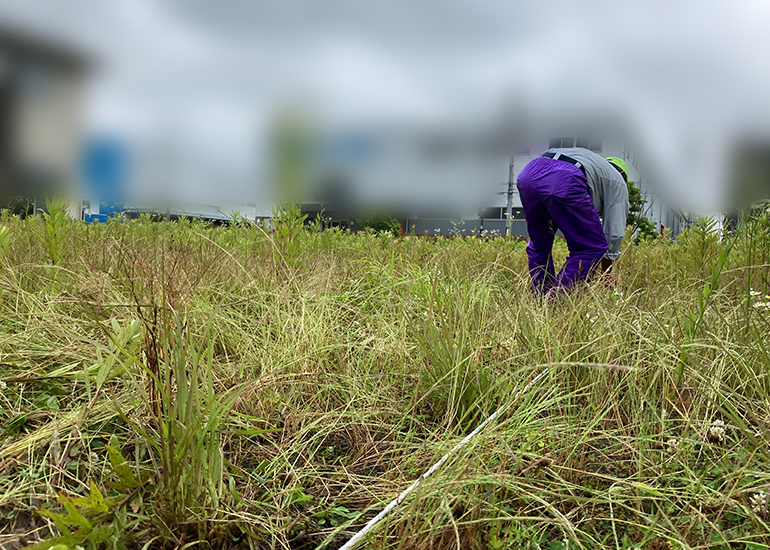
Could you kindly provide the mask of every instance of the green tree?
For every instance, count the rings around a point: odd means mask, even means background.
[[[642,214],[644,205],[647,201],[643,197],[640,190],[633,181],[627,181],[629,200],[629,213],[627,219],[627,225],[633,228],[636,234],[635,243],[643,241],[657,238],[656,225],[655,223]]]
[[[370,228],[377,232],[390,232],[394,237],[398,237],[401,231],[401,227],[398,220],[385,214],[375,214],[360,218],[355,221],[364,228]]]

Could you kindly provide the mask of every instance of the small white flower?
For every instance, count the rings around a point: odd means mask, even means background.
[[[0,389],[6,389],[7,387],[7,383],[4,381],[0,381]]]
[[[766,302],[757,302],[752,306],[756,309],[763,309],[767,310],[770,309],[770,301]]]
[[[761,292],[760,291],[756,291],[752,288],[749,293],[752,296],[760,296],[761,294]]]
[[[674,454],[678,451],[679,447],[679,442],[676,438],[671,438],[667,440],[666,445],[667,450],[669,454]]]
[[[726,432],[725,424],[723,420],[717,418],[709,429],[707,435],[708,440],[715,442],[721,442],[724,440],[724,436]]]
[[[762,491],[755,494],[750,497],[749,502],[751,506],[752,511],[756,513],[760,513],[764,511],[767,500],[767,491]]]
[[[362,338],[366,336],[366,332],[362,329],[357,332],[357,336],[360,338]]]

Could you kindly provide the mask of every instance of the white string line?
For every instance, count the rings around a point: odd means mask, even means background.
[[[371,520],[343,546],[338,550],[350,550],[382,519],[394,508],[402,502],[421,482],[430,476],[454,453],[465,445],[478,433],[498,416],[498,414],[511,403],[509,401],[501,406],[490,416],[448,452],[419,478],[396,498],[392,501],[378,514]],[[526,386],[516,393],[512,401],[514,401],[539,379],[546,374],[549,368],[546,368],[527,383]]]

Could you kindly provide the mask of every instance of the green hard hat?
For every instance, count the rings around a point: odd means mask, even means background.
[[[615,157],[607,157],[606,160],[616,168],[620,171],[626,181],[628,181],[628,176],[629,174],[627,165],[622,159]]]

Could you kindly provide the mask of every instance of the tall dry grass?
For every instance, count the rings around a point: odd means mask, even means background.
[[[770,542],[767,526],[770,447],[768,215],[746,222],[734,237],[722,240],[705,219],[674,242],[666,240],[626,246],[612,281],[601,279],[555,303],[538,303],[530,293],[523,242],[501,239],[400,237],[300,229],[287,213],[276,232],[242,222],[222,229],[191,220],[170,223],[141,220],[87,226],[69,219],[19,219],[3,214],[0,220],[0,512],[0,545],[12,548],[47,539],[40,547],[123,548],[205,546],[216,548],[336,548],[490,413],[509,402],[501,417],[448,462],[368,537],[366,548],[765,548]],[[513,404],[510,397],[547,364],[548,374]],[[563,243],[557,243],[557,263],[567,254]]]

